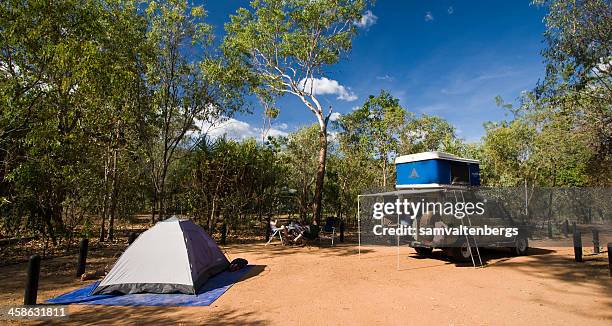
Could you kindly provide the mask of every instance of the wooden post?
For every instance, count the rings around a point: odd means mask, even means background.
[[[569,232],[569,223],[567,219],[563,222],[562,226],[562,230],[564,234],[565,237],[567,237]]]
[[[582,262],[582,252],[581,233],[577,230],[573,232],[574,237],[573,239],[574,245],[575,261],[578,262]]]
[[[574,222],[576,221],[572,222],[572,233],[575,233],[577,231],[576,222]]]
[[[592,229],[593,247],[595,255],[596,254],[600,253],[600,248],[599,231],[596,229]]]
[[[75,275],[78,279],[82,274],[85,273],[87,256],[88,246],[88,240],[87,238],[83,238],[80,242],[79,254],[77,263],[77,267]]]
[[[552,224],[550,220],[548,222],[548,238],[552,239],[553,237],[553,233]]]
[[[340,226],[339,224],[340,232],[340,239],[339,239],[342,244],[344,241],[344,236],[345,228],[344,221],[340,221]]]
[[[222,224],[221,233],[221,244],[224,245],[226,244],[227,231],[227,227],[226,223],[224,223]]]
[[[128,244],[130,244],[130,245],[136,240],[137,236],[136,232],[131,232],[128,239]]]
[[[37,294],[39,279],[41,258],[37,254],[30,257],[28,265],[27,274],[27,278],[24,296],[24,305],[35,305],[37,300]]]

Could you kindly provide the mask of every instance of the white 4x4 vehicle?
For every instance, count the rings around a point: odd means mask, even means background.
[[[441,202],[471,202],[475,203],[480,202],[484,209],[481,215],[475,214],[460,219],[453,216],[447,216],[428,212],[416,216],[412,221],[412,226],[417,230],[424,228],[445,228],[449,229],[470,228],[496,230],[487,234],[471,235],[421,235],[417,232],[409,243],[419,255],[429,255],[435,247],[443,250],[452,258],[459,261],[466,261],[471,259],[471,254],[476,252],[474,248],[508,248],[514,255],[526,255],[529,247],[528,239],[529,233],[527,228],[524,224],[514,220],[501,204],[495,200],[479,198],[476,193],[468,191],[461,191],[461,200],[457,200],[457,191],[439,191],[434,197]]]

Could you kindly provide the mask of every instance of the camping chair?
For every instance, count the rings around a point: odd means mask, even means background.
[[[325,224],[320,231],[319,238],[319,242],[321,238],[331,239],[331,246],[335,245],[334,244],[334,241],[336,229],[335,225],[336,221],[337,220],[333,217],[328,217]]]
[[[269,241],[265,244],[266,246],[271,243],[271,242],[277,234],[282,244],[284,245],[284,242],[282,236],[282,232],[285,228],[285,226],[281,226],[280,228],[276,226],[277,222],[276,220],[273,222],[271,221],[269,226],[271,230],[272,234],[270,237]]]

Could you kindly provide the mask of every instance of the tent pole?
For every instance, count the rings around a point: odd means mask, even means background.
[[[399,272],[400,266],[400,236],[398,231],[397,238],[397,269]],[[399,211],[398,209],[397,216],[397,227],[399,230],[400,226],[400,218]],[[399,196],[398,197],[399,199]]]
[[[360,195],[358,195],[357,212],[358,231],[358,255],[360,259],[361,251],[361,241],[360,222]]]

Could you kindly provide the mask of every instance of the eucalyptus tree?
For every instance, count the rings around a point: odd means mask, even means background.
[[[539,104],[529,109],[540,116],[557,117],[563,119],[572,118],[568,123],[572,126],[570,134],[582,134],[587,141],[587,153],[582,153],[588,156],[589,183],[593,185],[608,185],[612,179],[612,127],[612,52],[612,2],[605,0],[535,0],[534,4],[546,7],[547,13],[544,20],[546,27],[544,34],[546,46],[542,52],[546,65],[546,74],[533,93]]]
[[[143,138],[147,141],[145,146],[154,189],[151,220],[155,220],[156,206],[159,206],[160,217],[164,215],[165,190],[169,165],[174,161],[177,148],[182,145],[188,132],[195,129],[197,121],[207,121],[230,115],[241,106],[241,91],[242,85],[236,71],[219,56],[212,43],[213,39],[212,27],[204,21],[206,12],[202,6],[190,6],[186,1],[176,0],[169,0],[158,2],[151,2],[145,10],[149,24],[146,40],[152,44],[154,59],[147,63],[146,82],[152,93],[151,105],[154,111],[152,128],[145,128]]]
[[[526,179],[530,184],[534,184],[537,177],[537,167],[530,163],[530,157],[533,150],[533,142],[536,132],[533,127],[524,121],[518,120],[509,121],[493,122],[485,124],[486,135],[483,147],[483,158],[488,168],[483,173],[483,178],[488,185],[499,186],[521,186]]]
[[[91,67],[92,73],[97,75],[93,82],[83,86],[89,88],[96,94],[95,103],[91,102],[92,111],[86,116],[90,130],[89,139],[102,151],[103,175],[100,186],[102,202],[100,230],[99,235],[100,241],[104,240],[106,231],[108,240],[112,240],[114,235],[114,226],[121,189],[129,188],[134,177],[140,175],[138,168],[132,164],[135,149],[138,145],[137,128],[149,113],[148,93],[142,76],[145,71],[145,65],[150,59],[151,49],[145,34],[147,23],[146,19],[138,9],[138,3],[131,1],[106,1],[103,15],[98,16],[102,26],[99,31],[101,35],[98,48],[103,57],[101,63]],[[139,207],[132,203],[127,206]],[[105,227],[108,217],[108,228]]]
[[[125,88],[123,75],[130,75],[130,57],[120,48],[123,43],[116,38],[120,31],[128,38],[134,30],[130,17],[112,1],[105,3],[97,1],[52,1],[5,1],[0,5],[1,53],[0,62],[2,73],[0,84],[3,93],[0,132],[4,151],[2,157],[4,165],[2,180],[3,189],[10,189],[11,215],[18,221],[22,216],[28,216],[32,226],[38,226],[55,240],[57,233],[63,233],[65,212],[77,210],[80,219],[85,218],[85,213],[95,212],[100,161],[95,159],[101,155],[99,143],[104,136],[103,126],[109,124],[108,115],[100,114],[104,109],[114,110],[124,105],[124,93],[112,99],[113,93]]]
[[[299,212],[300,220],[307,221],[308,212],[312,212],[316,196],[317,164],[317,150],[319,146],[318,135],[319,137],[319,128],[315,123],[313,125],[303,127],[288,136],[279,140],[281,144],[280,160],[287,170],[287,186],[291,189],[295,189],[295,198]]]
[[[251,9],[240,8],[225,27],[227,33],[224,43],[225,53],[245,64],[256,79],[258,86],[276,94],[296,96],[315,117],[318,127],[318,154],[313,209],[314,223],[319,223],[322,208],[321,203],[327,153],[327,131],[329,119],[333,110],[324,108],[316,94],[315,83],[317,79],[325,76],[325,68],[338,62],[343,54],[347,53],[351,48],[353,38],[357,31],[355,22],[359,20],[366,5],[366,0],[264,0],[251,2]]]
[[[402,154],[410,154],[429,151],[443,151],[453,154],[462,155],[463,143],[457,136],[455,127],[446,120],[440,117],[423,114],[410,120],[405,126],[401,134],[400,150]]]
[[[587,167],[593,154],[589,147],[590,138],[589,133],[579,132],[576,128],[581,115],[567,111],[568,107],[563,110],[551,110],[548,103],[543,102],[532,92],[526,92],[520,99],[520,104],[516,109],[513,105],[504,103],[501,98],[497,98],[498,105],[511,112],[513,119],[486,123],[484,141],[482,148],[482,171],[483,181],[492,184],[499,184],[509,186],[516,186],[525,183],[535,186],[545,186],[550,187],[561,186],[572,187],[589,185],[589,176],[600,171],[589,171]]]
[[[398,152],[398,140],[409,114],[399,103],[399,99],[395,98],[388,92],[381,90],[380,94],[376,96],[371,95],[361,107],[343,116],[339,120],[339,125],[341,129],[341,138],[344,143],[352,142],[359,146],[380,163],[381,174],[382,178],[382,187],[386,187],[389,174],[390,159]]]

